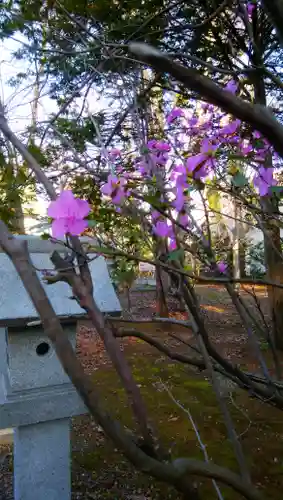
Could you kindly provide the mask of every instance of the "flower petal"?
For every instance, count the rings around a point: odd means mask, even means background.
[[[57,239],[63,238],[68,231],[68,223],[67,218],[59,218],[52,221],[52,236]]]
[[[88,227],[88,223],[86,220],[82,219],[68,219],[67,224],[67,232],[74,236],[78,236],[83,233],[86,228]]]
[[[62,191],[56,200],[50,203],[48,210],[48,215],[53,218],[59,218],[66,217],[72,213],[75,209],[76,204],[76,200],[71,190]]]
[[[113,189],[111,185],[112,184],[107,183],[103,185],[100,189],[101,193],[105,195],[106,196],[111,196]]]
[[[76,217],[79,219],[82,219],[88,215],[90,211],[90,207],[89,203],[85,200],[79,199],[80,198],[76,199],[77,207]]]
[[[206,156],[204,153],[200,153],[187,159],[186,163],[187,169],[188,167],[189,172],[193,172],[202,162],[206,160],[207,157]]]

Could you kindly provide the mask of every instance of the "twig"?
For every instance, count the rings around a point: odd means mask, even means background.
[[[200,433],[195,422],[194,422],[193,418],[189,409],[184,407],[174,396],[168,387],[162,380],[163,379],[159,378],[159,381],[164,390],[165,390],[173,402],[187,415],[189,419],[196,436],[198,442],[201,450],[203,453],[206,462],[208,463],[210,462],[206,447],[201,438]],[[219,488],[215,480],[212,480],[212,483],[216,491],[217,495],[220,500],[223,500],[223,497]]]
[[[245,458],[243,451],[234,427],[233,421],[224,398],[223,398],[220,390],[218,384],[218,382],[215,376],[213,364],[211,362],[210,357],[208,352],[203,338],[196,322],[193,320],[193,328],[197,339],[199,344],[200,350],[204,359],[208,373],[220,407],[224,420],[228,435],[234,450],[235,456],[236,456],[240,471],[244,481],[251,484],[251,481]]]
[[[154,338],[146,333],[142,332],[132,329],[123,329],[122,331],[118,330],[115,331],[115,337],[120,338],[132,337],[135,338],[140,339],[156,348],[159,351],[167,355],[170,359],[190,365],[195,366],[201,370],[205,370],[205,365],[203,361],[196,358],[192,358],[186,355],[182,354],[176,353],[163,343]]]

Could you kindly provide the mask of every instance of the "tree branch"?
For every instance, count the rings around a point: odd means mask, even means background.
[[[161,352],[165,354],[171,359],[186,364],[190,365],[195,366],[201,370],[205,370],[206,366],[202,360],[196,358],[192,358],[189,356],[182,354],[176,353],[171,349],[163,343],[154,338],[146,333],[142,332],[132,329],[123,329],[122,331],[118,330],[115,331],[115,337],[120,338],[132,337],[143,340],[145,342],[159,350]]]
[[[30,260],[26,242],[17,240],[9,233],[4,223],[0,220],[0,244],[13,263],[40,317],[46,333],[53,345],[57,355],[65,371],[78,391],[86,405],[97,422],[118,447],[123,451],[125,455],[137,468],[159,480],[164,481],[175,486],[178,491],[192,492],[186,476],[192,474],[204,477],[214,478],[230,486],[245,496],[249,500],[261,500],[262,496],[257,490],[249,485],[244,484],[239,476],[223,468],[213,464],[206,464],[200,461],[192,459],[183,459],[175,460],[173,464],[162,463],[150,457],[139,448],[129,436],[118,422],[112,419],[103,409],[90,377],[86,375],[69,341],[66,333],[63,329],[50,303]],[[192,499],[196,497],[192,494]]]
[[[58,252],[54,252],[51,259],[57,270],[62,267],[65,270],[59,272],[57,277],[69,283],[73,290],[74,295],[88,314],[93,324],[103,341],[108,354],[123,383],[131,402],[134,413],[140,426],[143,437],[149,447],[154,451],[154,443],[151,429],[148,423],[146,409],[141,394],[133,377],[129,366],[123,353],[118,346],[111,329],[106,323],[103,316],[96,303],[93,296],[93,289],[92,278],[89,269],[86,256],[78,237],[69,236],[73,250],[76,254],[79,266],[80,274],[76,274],[67,262],[60,256]],[[22,156],[27,162],[29,166],[36,175],[39,181],[45,188],[48,194],[51,199],[56,199],[56,192],[51,182],[50,182],[33,156],[29,153],[27,149],[11,130],[4,115],[4,109],[0,101],[0,129],[8,140],[12,143]],[[14,264],[16,268],[16,262]]]
[[[157,71],[161,72],[168,73],[181,83],[187,88],[195,91],[198,95],[227,112],[233,115],[239,119],[248,123],[256,130],[260,131],[269,141],[278,153],[283,157],[283,126],[278,122],[273,114],[267,107],[260,105],[253,105],[243,100],[229,92],[224,90],[210,79],[191,68],[186,68],[181,65],[174,62],[165,54],[151,46],[144,43],[129,43],[129,49],[140,61],[150,65]]]
[[[179,491],[190,492],[194,500],[198,500],[191,487],[191,482],[187,479],[183,481],[182,475],[171,466],[164,465],[160,462],[151,458],[139,448],[124,430],[117,421],[113,420],[103,409],[90,377],[86,375],[74,351],[66,333],[62,327],[34,269],[28,253],[27,242],[16,240],[8,231],[4,223],[0,220],[0,245],[13,263],[22,281],[24,286],[34,305],[42,322],[45,331],[52,343],[63,368],[97,422],[131,462],[141,470],[159,479],[174,485]],[[168,476],[172,477],[168,482]]]
[[[89,290],[88,280],[88,276],[80,276],[73,272],[68,262],[65,262],[58,252],[53,252],[51,259],[56,269],[62,269],[58,273],[59,277],[70,285],[74,296],[80,305],[87,313],[92,323],[103,342],[107,353],[123,384],[130,401],[135,416],[140,426],[143,438],[148,447],[153,450],[157,448],[154,443],[151,429],[149,425],[145,405],[139,389],[135,381],[125,356],[117,342],[113,334],[113,330],[99,309],[93,297],[92,290]],[[86,270],[89,273],[88,265]]]
[[[264,7],[272,21],[273,25],[275,26],[279,41],[283,47],[283,5],[281,0],[262,0]]]

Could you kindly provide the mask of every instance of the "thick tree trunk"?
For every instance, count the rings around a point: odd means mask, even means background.
[[[145,123],[145,130],[147,139],[160,137],[163,131],[164,127],[163,98],[163,91],[158,87],[154,87],[148,96],[148,100],[144,104],[143,112]],[[167,273],[160,269],[156,268],[156,314],[163,317],[168,317],[169,314],[166,299],[170,285],[170,278]],[[164,181],[165,173],[162,168],[153,166],[153,170],[156,177],[157,187],[162,194],[162,198],[165,198],[164,187]],[[155,238],[155,257],[161,256],[167,253],[166,249],[166,245],[161,238]],[[150,75],[149,70],[145,69],[142,72],[142,79],[145,84],[149,83],[151,78]]]
[[[264,246],[265,262],[267,277],[270,281],[277,281],[282,283],[283,277],[283,258],[280,237],[280,227],[276,220],[276,214],[278,214],[278,203],[275,197],[261,197],[261,206],[263,213],[262,218],[262,222],[264,233]],[[269,305],[272,321],[272,331],[275,347],[280,350],[283,350],[283,289],[275,287],[268,287],[268,293]],[[254,101],[258,104],[266,105],[266,92],[264,80],[262,76],[256,77],[254,83]],[[261,57],[257,54],[254,54],[253,62],[257,65],[262,63]],[[271,157],[266,159],[270,168],[273,165]],[[256,38],[255,42],[258,47]]]
[[[265,260],[265,264],[267,272],[267,276],[268,280],[281,283],[283,282],[283,259],[281,247],[280,232],[280,228],[272,215],[276,211],[278,210],[277,204],[274,200],[264,199],[261,204],[262,208],[267,215],[266,220],[264,221],[264,238]],[[283,350],[283,291],[281,288],[273,287],[268,287],[268,295],[270,311],[272,319],[272,326],[274,343],[277,349]],[[267,218],[270,213],[271,219]]]

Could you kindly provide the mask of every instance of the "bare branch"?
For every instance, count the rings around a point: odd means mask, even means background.
[[[167,385],[159,378],[159,381],[164,390],[165,390],[173,402],[187,415],[189,419],[196,436],[198,442],[201,450],[203,453],[206,462],[209,463],[209,458],[206,447],[201,438],[200,433],[194,421],[191,413],[189,409],[184,407],[174,396]],[[224,500],[220,490],[217,484],[213,478],[212,482],[215,489],[218,497],[220,500]]]
[[[243,121],[247,122],[256,130],[260,131],[269,141],[274,147],[277,152],[283,157],[283,126],[278,122],[273,114],[267,107],[258,104],[253,105],[224,90],[210,79],[193,69],[184,67],[172,61],[167,55],[151,46],[143,43],[130,43],[129,49],[140,61],[150,65],[156,70],[161,72],[168,73],[182,83],[187,88],[195,91],[198,95]]]
[[[146,333],[138,331],[134,329],[123,329],[122,331],[118,330],[115,331],[115,337],[120,338],[132,337],[140,339],[159,350],[161,352],[167,355],[170,359],[194,366],[200,369],[200,370],[204,370],[206,366],[203,361],[199,360],[196,358],[192,358],[186,355],[182,354],[176,353],[163,343],[154,338]]]

